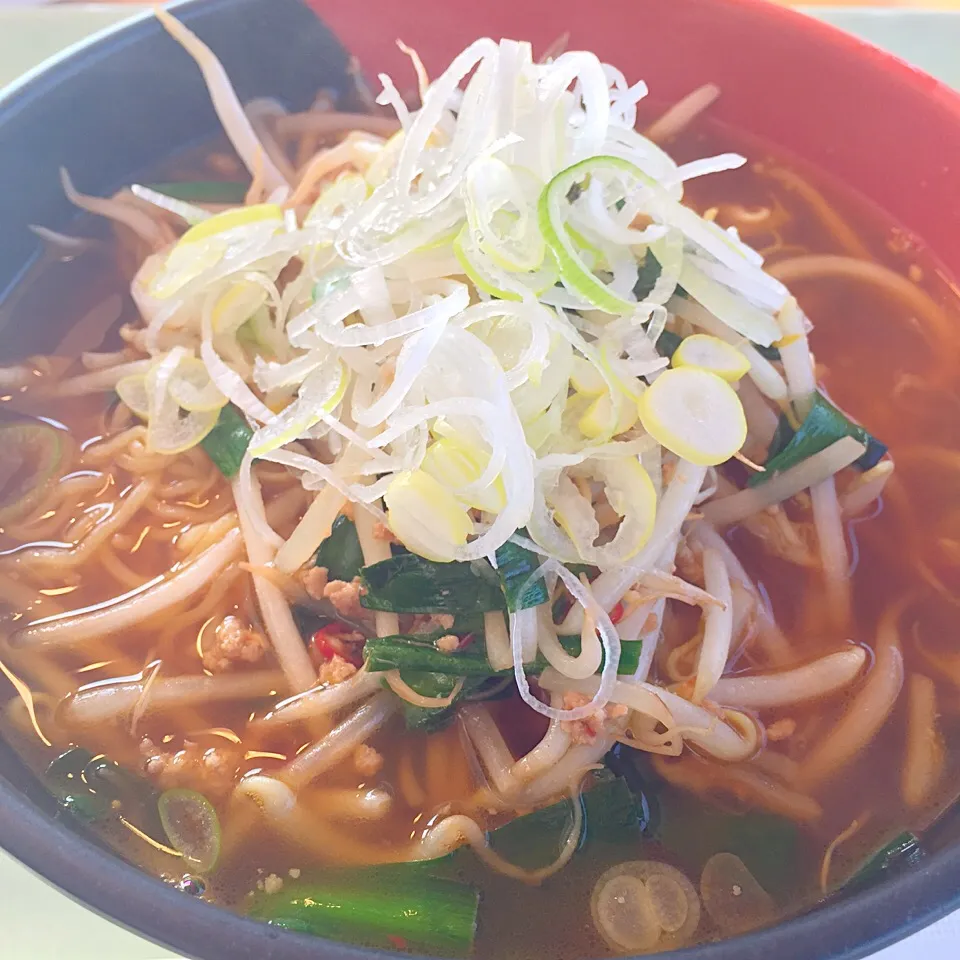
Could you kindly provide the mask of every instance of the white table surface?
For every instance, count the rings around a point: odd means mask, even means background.
[[[117,927],[66,898],[0,851],[0,957],[4,960],[178,960],[175,955]],[[960,89],[960,14],[914,11],[820,8],[810,10],[820,17],[872,41],[931,72],[944,81]],[[94,4],[48,9],[27,9],[36,3],[17,4],[15,0],[0,0],[0,85],[5,84],[62,48],[131,14],[136,8],[120,8]],[[960,912],[875,955],[871,960],[955,960],[960,954]]]

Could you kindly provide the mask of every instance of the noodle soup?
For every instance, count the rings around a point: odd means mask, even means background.
[[[5,369],[0,661],[9,685],[1,728],[68,810],[145,869],[185,892],[284,927],[363,944],[435,955],[577,958],[669,950],[762,927],[908,867],[923,855],[923,832],[954,800],[958,663],[947,642],[955,593],[955,290],[920,244],[810,171],[709,123],[709,87],[633,134],[634,90],[609,70],[614,95],[602,130],[589,94],[595,60],[533,64],[522,43],[471,47],[478,65],[452,109],[438,79],[411,120],[399,94],[392,98],[405,132],[386,114],[343,117],[324,102],[296,117],[225,111],[232,149],[217,145],[108,201],[73,200],[116,221],[109,250],[51,236],[49,278],[69,255],[78,283],[62,316],[63,344]],[[483,90],[499,57],[556,93],[540,113],[504,86],[499,95],[515,106],[506,146],[481,125]],[[567,118],[543,151],[524,151],[550,116]],[[167,28],[202,61],[208,56],[172,21]],[[581,100],[564,95],[575,62]]]

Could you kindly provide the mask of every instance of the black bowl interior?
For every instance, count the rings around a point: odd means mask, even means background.
[[[218,126],[199,73],[152,16],[144,16],[81,47],[17,86],[0,100],[0,201],[0,355],[5,361],[29,352],[45,333],[42,321],[27,330],[5,325],[4,301],[40,255],[40,242],[27,228],[31,222],[62,230],[76,218],[60,187],[57,169],[65,165],[82,191],[105,196],[137,174],[215,135]],[[351,960],[396,956],[305,937],[239,917],[184,895],[125,862],[59,810],[50,796],[8,745],[0,741],[0,845],[66,893],[125,926],[183,954],[205,960],[301,960],[306,957]],[[922,865],[875,888],[772,928],[733,940],[672,953],[676,960],[807,960],[855,960],[917,930],[960,905],[960,816],[948,818],[926,837],[935,852]],[[348,55],[331,34],[299,0],[189,0],[172,6],[184,21],[210,44],[225,65],[242,99],[273,96],[292,109],[306,109],[319,87],[330,87],[349,97]]]
[[[59,58],[50,68],[31,76],[0,100],[0,181],[8,186],[0,193],[0,303],[41,249],[37,237],[27,229],[31,223],[62,230],[77,215],[59,185],[59,168],[67,168],[79,191],[105,196],[186,148],[209,139],[218,131],[216,118],[198,68],[177,43],[171,41],[152,15],[143,15],[132,23],[111,29],[73,53]],[[348,57],[339,43],[299,1],[202,0],[168,5],[201,37],[214,46],[243,102],[261,96],[275,98],[292,110],[307,108],[318,90],[327,86],[345,96],[352,86],[347,73]],[[4,341],[4,354],[11,353],[10,342]]]

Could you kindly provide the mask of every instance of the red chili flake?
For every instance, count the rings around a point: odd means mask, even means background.
[[[624,606],[622,602],[618,602],[610,613],[610,619],[613,624],[619,623],[623,618],[625,611]]]
[[[458,650],[463,650],[467,648],[475,641],[476,637],[475,633],[469,633],[460,638],[460,642]]]
[[[408,947],[408,943],[406,939],[400,936],[394,935],[387,935],[388,940],[392,946],[399,950],[406,950]]]
[[[316,652],[324,662],[331,660],[335,656],[339,656],[358,667],[362,666],[362,651],[359,645],[346,642],[343,638],[345,633],[350,632],[340,624],[335,622],[326,625],[315,632],[312,638],[312,643]]]

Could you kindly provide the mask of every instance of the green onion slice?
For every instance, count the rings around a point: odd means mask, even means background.
[[[4,452],[0,468],[0,525],[15,522],[28,514],[40,501],[56,474],[62,460],[64,444],[63,432],[39,420],[16,420],[0,425],[0,439]]]
[[[203,873],[213,870],[220,856],[221,844],[221,832],[219,820],[216,810],[207,798],[198,792],[186,789],[173,789],[165,792],[159,797],[158,810],[162,825],[171,845],[193,864],[196,870]]]
[[[560,172],[546,186],[540,196],[538,207],[538,219],[541,233],[559,265],[560,276],[566,286],[602,311],[618,315],[632,312],[637,306],[636,302],[619,295],[589,268],[583,257],[583,249],[577,246],[574,233],[567,229],[567,221],[573,204],[593,177],[600,177],[606,182],[614,203],[628,196],[639,186],[660,191],[659,185],[631,162],[612,156],[602,156],[584,160]]]

